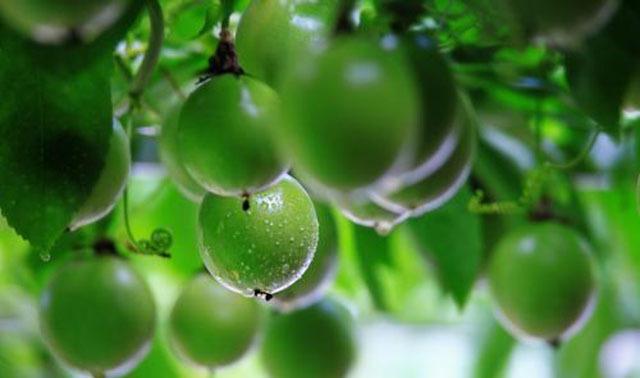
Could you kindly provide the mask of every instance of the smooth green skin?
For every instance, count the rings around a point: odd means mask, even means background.
[[[200,207],[199,217],[200,249],[201,256],[209,272],[223,285],[229,289],[248,296],[253,296],[256,289],[263,293],[274,294],[285,289],[298,280],[307,269],[313,258],[318,243],[319,229],[317,217],[312,201],[299,183],[287,175],[280,183],[265,191],[252,195],[249,199],[249,210],[243,210],[243,198],[206,195]]]
[[[375,200],[382,206],[394,211],[402,212],[407,211],[413,216],[419,216],[427,212],[432,211],[443,205],[449,200],[454,197],[466,181],[469,176],[477,141],[476,132],[472,126],[465,117],[461,126],[462,134],[453,153],[441,167],[431,174],[414,183],[387,195],[374,196]]]
[[[142,357],[147,350],[154,333],[156,317],[156,310],[152,294],[143,278],[125,261],[117,257],[101,256],[83,260],[72,261],[55,273],[41,297],[40,312],[40,322],[43,338],[55,354],[70,365],[93,374],[101,374],[133,362]]]
[[[264,367],[270,377],[279,378],[339,378],[347,375],[356,358],[356,343],[353,333],[352,319],[344,307],[333,300],[326,299],[316,304],[299,311],[283,314],[273,314],[268,321],[262,346],[261,355]]]
[[[244,12],[238,26],[236,37],[236,45],[241,66],[246,72],[260,79],[275,88],[279,86],[283,74],[298,55],[310,48],[313,42],[323,38],[328,33],[332,10],[335,6],[335,0],[311,2],[304,2],[289,0],[253,0]]]
[[[256,301],[245,298],[222,287],[208,275],[200,274],[185,287],[176,302],[171,312],[169,324],[169,337],[178,354],[191,363],[211,369],[228,365],[238,360],[246,353],[253,343],[257,335],[261,321],[260,307]]]
[[[123,191],[129,175],[131,163],[131,158],[129,146],[129,141],[126,133],[118,121],[114,119],[113,126],[113,130],[103,169],[91,193],[80,209],[75,214],[70,224],[69,229],[74,230],[97,221],[105,216],[112,210]]]
[[[337,227],[330,208],[326,205],[318,202],[313,202],[318,220],[319,228],[319,239],[314,257],[309,267],[299,280],[289,287],[276,295],[273,300],[276,305],[282,310],[287,311],[306,307],[320,300],[333,280],[337,266],[338,260],[338,244]]]
[[[130,0],[0,0],[0,12],[5,20],[22,31],[31,32],[40,27],[57,28],[74,28],[83,25],[104,12],[114,12],[116,16],[127,6]]]
[[[245,76],[237,77],[229,73],[213,78],[196,89],[189,97],[184,105],[180,115],[178,130],[178,151],[180,159],[191,176],[203,187],[213,193],[220,195],[232,195],[251,194],[272,185],[286,172],[288,166],[281,161],[273,132],[273,116],[279,105],[278,95],[265,84]]]
[[[328,50],[305,63],[301,62],[284,85],[282,93],[285,121],[279,124],[285,147],[296,163],[298,168],[324,186],[345,192],[369,186],[375,183],[391,169],[415,132],[419,114],[416,93],[412,76],[407,69],[404,58],[397,50],[385,51],[375,42],[362,37],[348,36],[338,38]]]
[[[504,324],[510,329],[533,337],[551,341],[559,339],[582,318],[594,294],[596,283],[589,250],[585,242],[574,230],[556,223],[541,223],[524,227],[507,235],[498,243],[490,263],[488,274],[490,289]]]
[[[419,126],[419,134],[417,151],[412,168],[416,168],[427,161],[434,157],[445,140],[454,130],[458,99],[457,90],[453,75],[446,60],[438,51],[437,44],[424,33],[411,32],[402,39],[402,46],[408,56],[408,60],[416,75],[419,83],[418,89],[421,108],[421,116]]]
[[[176,108],[169,114],[164,123],[158,140],[160,157],[167,170],[169,176],[184,196],[194,202],[200,202],[206,193],[206,190],[195,181],[189,174],[180,160],[178,153],[178,131],[180,108]]]
[[[616,2],[612,0],[539,0],[535,1],[527,0],[502,0],[506,6],[520,22],[526,34],[539,35],[557,42],[575,42],[604,24],[615,8]]]

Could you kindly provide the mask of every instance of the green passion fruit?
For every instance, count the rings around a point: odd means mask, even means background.
[[[129,5],[130,0],[0,0],[0,16],[11,26],[40,42],[54,42],[63,41],[72,32],[82,36],[86,34],[94,35],[112,25],[126,9]]]
[[[336,270],[338,259],[338,245],[336,224],[330,209],[327,205],[314,201],[314,205],[318,220],[319,228],[319,239],[314,257],[309,267],[300,279],[288,288],[282,291],[275,296],[273,302],[280,309],[284,311],[290,311],[294,309],[304,308],[318,301],[324,295],[326,290],[333,280]]]
[[[112,134],[103,169],[89,196],[74,216],[69,226],[72,231],[86,225],[94,222],[102,218],[112,210],[118,198],[121,194],[126,184],[130,169],[131,161],[128,138],[120,123],[114,119]]]
[[[384,208],[400,213],[410,212],[412,216],[419,216],[429,211],[433,211],[454,197],[466,181],[470,173],[476,145],[476,132],[467,115],[460,111],[458,120],[461,124],[462,133],[459,138],[454,151],[446,162],[432,173],[414,183],[408,182],[406,186],[387,194],[380,194],[376,193],[372,195],[373,200]]]
[[[200,274],[186,285],[173,307],[170,317],[169,326],[169,336],[171,344],[182,358],[193,364],[211,369],[228,365],[240,359],[248,350],[256,338],[261,321],[261,309],[256,301],[245,298],[222,287],[208,275]]]
[[[356,348],[351,316],[345,308],[334,300],[326,299],[304,309],[284,314],[272,314],[267,324],[261,352],[263,364],[270,377],[279,378],[339,378],[347,375],[355,360],[356,354]]]
[[[438,50],[437,45],[425,33],[411,32],[402,38],[402,48],[408,57],[408,61],[416,75],[418,83],[418,96],[421,108],[416,150],[415,155],[406,172],[394,176],[393,181],[409,181],[426,176],[442,165],[451,155],[456,145],[460,129],[455,121],[458,107],[458,95],[453,75],[446,60]]]
[[[214,77],[200,86],[189,97],[181,111],[178,129],[178,149],[180,160],[194,180],[210,192],[220,195],[241,195],[251,194],[272,185],[286,172],[287,166],[280,160],[272,130],[274,113],[279,105],[278,95],[266,85],[249,77],[225,74]]]
[[[99,256],[94,258],[73,261],[64,266],[54,274],[41,296],[40,313],[40,325],[44,339],[54,354],[71,366],[101,377],[107,372],[133,366],[147,351],[154,333],[156,316],[156,312],[153,296],[143,278],[129,265],[122,259],[112,256]]]
[[[236,37],[236,43],[240,64],[246,72],[264,81],[275,88],[280,84],[282,74],[286,71],[289,64],[300,54],[310,48],[327,34],[330,29],[330,21],[336,1],[253,0],[244,12],[238,26]]]
[[[541,223],[523,227],[507,235],[498,243],[490,263],[488,275],[490,288],[500,319],[508,329],[519,335],[523,335],[555,342],[577,327],[589,314],[595,291],[595,276],[589,249],[585,241],[572,229],[556,223]]]
[[[229,289],[248,296],[263,295],[268,299],[274,294],[285,289],[298,280],[307,269],[313,258],[318,242],[318,221],[312,201],[299,183],[287,175],[278,184],[267,190],[253,195],[249,198],[221,197],[209,194],[204,199],[201,205],[199,215],[200,252],[206,266],[211,273],[221,284]]]
[[[178,152],[178,131],[180,108],[178,107],[169,113],[162,127],[158,141],[160,157],[167,170],[168,175],[178,188],[183,195],[194,202],[200,202],[206,193],[206,190],[195,181],[187,171],[181,161]]]
[[[339,38],[325,51],[297,65],[285,81],[282,92],[285,121],[280,123],[281,138],[287,151],[296,163],[296,168],[322,185],[340,191],[347,192],[373,185],[396,166],[409,151],[409,146],[417,124],[419,111],[413,78],[408,70],[404,57],[398,50],[396,40],[383,43],[357,36],[345,36]]]
[[[397,225],[401,223],[409,217],[410,212],[405,210],[396,211],[385,208],[372,201],[369,197],[364,198],[359,198],[339,199],[337,203],[343,215],[354,223],[366,227],[374,228],[379,234],[384,235],[389,234]]]
[[[574,45],[585,37],[595,32],[606,23],[615,12],[618,4],[618,0],[540,0],[536,1],[524,0],[502,0],[508,11],[515,16],[526,34],[542,37],[551,42],[563,45]]]

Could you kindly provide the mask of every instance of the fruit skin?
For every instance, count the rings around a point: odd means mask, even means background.
[[[274,113],[279,105],[277,94],[265,84],[245,76],[237,77],[229,73],[211,79],[196,89],[189,97],[184,105],[180,115],[178,131],[178,150],[180,159],[191,176],[203,187],[213,193],[220,195],[235,195],[250,194],[261,190],[273,184],[286,172],[287,166],[280,159],[272,129]]]
[[[285,378],[333,378],[346,377],[356,358],[356,344],[352,329],[353,325],[350,315],[344,307],[333,300],[326,299],[314,305],[305,309],[285,314],[273,314],[268,321],[261,352],[263,364],[270,377]]]
[[[93,374],[101,374],[134,363],[146,353],[155,330],[156,312],[153,296],[143,278],[125,261],[117,257],[109,256],[100,256],[94,258],[72,261],[55,273],[41,297],[40,310],[40,325],[44,339],[54,353],[70,365]]]
[[[182,194],[193,202],[200,202],[206,193],[206,190],[195,181],[187,171],[182,163],[178,154],[178,131],[180,107],[170,112],[164,123],[158,140],[160,157],[166,168],[169,176],[176,185]]]
[[[436,43],[423,33],[417,32],[410,32],[401,39],[402,48],[408,57],[409,63],[413,69],[420,84],[418,90],[421,107],[421,115],[418,129],[419,135],[414,161],[406,175],[412,176],[419,175],[429,164],[438,163],[434,160],[444,161],[452,154],[452,148],[446,148],[445,141],[455,138],[458,134],[455,121],[458,104],[457,90],[453,75],[446,60],[439,52]]]
[[[313,2],[303,2],[288,0],[253,0],[244,12],[238,26],[236,37],[236,45],[241,67],[248,73],[262,80],[274,88],[278,88],[284,73],[297,56],[310,48],[329,33],[332,16],[335,12],[336,0],[329,0]]]
[[[423,178],[413,182],[405,182],[406,186],[386,194],[374,194],[372,199],[382,207],[399,213],[410,212],[412,216],[420,216],[427,212],[435,210],[454,197],[466,182],[471,170],[476,148],[477,140],[476,131],[465,113],[459,112],[457,121],[461,130],[456,147],[450,157],[437,169]]]
[[[99,17],[113,21],[125,10],[130,0],[4,0],[0,0],[0,13],[5,21],[21,31],[34,35],[43,34],[43,30],[51,31],[59,29],[71,29],[80,27],[95,21]]]
[[[129,175],[131,162],[131,157],[129,147],[129,141],[127,135],[119,122],[114,119],[113,126],[113,130],[108,151],[105,157],[105,163],[101,173],[91,193],[84,203],[74,216],[70,224],[69,229],[74,230],[94,222],[104,217],[112,210],[123,191]]]
[[[583,37],[594,32],[606,23],[617,7],[618,0],[565,0],[561,1],[551,0],[540,0],[536,1],[524,0],[502,0],[504,4],[520,22],[525,33],[540,36],[553,42],[565,45],[575,44]]]
[[[572,229],[556,223],[541,223],[523,227],[505,236],[498,244],[490,263],[488,275],[490,289],[504,324],[510,329],[533,337],[551,341],[558,340],[579,323],[588,313],[595,289],[595,278],[589,249],[585,241]]]
[[[407,69],[404,58],[397,48],[384,49],[377,41],[355,36],[339,37],[324,53],[299,64],[283,85],[282,95],[285,121],[279,124],[284,145],[304,175],[310,176],[321,185],[345,192],[370,186],[379,181],[405,154],[416,127],[419,113],[413,77]]]
[[[256,301],[242,297],[223,288],[208,275],[200,274],[186,285],[176,302],[171,312],[169,324],[169,336],[172,345],[181,356],[190,362],[203,367],[212,368],[228,365],[240,359],[248,350],[254,342],[261,323],[261,311]]]
[[[199,215],[199,235],[201,256],[209,272],[224,286],[243,295],[252,296],[260,293],[274,294],[285,289],[298,280],[307,269],[313,258],[318,242],[318,222],[312,201],[299,183],[289,176],[285,176],[277,185],[265,191],[252,195],[248,200],[249,210],[242,209],[248,204],[241,198],[227,197],[219,197],[210,194],[205,197],[201,205]]]
[[[284,311],[290,311],[294,309],[304,308],[318,301],[325,293],[335,276],[338,260],[338,239],[336,225],[330,207],[316,201],[314,205],[318,220],[319,228],[319,236],[316,251],[313,259],[309,267],[299,280],[289,287],[276,295],[273,300],[275,305],[280,309]]]

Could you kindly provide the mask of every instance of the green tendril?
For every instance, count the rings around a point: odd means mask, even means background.
[[[598,127],[592,134],[588,142],[580,153],[573,159],[566,163],[559,164],[551,162],[548,162],[545,164],[559,170],[567,170],[571,169],[575,167],[583,161],[588,155],[591,151],[601,132],[601,131]]]
[[[132,81],[129,93],[132,103],[131,112],[135,111],[140,105],[140,99],[155,67],[158,62],[163,41],[164,35],[164,22],[162,10],[157,0],[146,0],[146,4],[149,16],[151,27],[151,34],[148,48],[146,52],[141,66]],[[131,251],[138,254],[156,256],[167,258],[171,257],[169,250],[173,243],[173,236],[169,230],[162,228],[158,228],[154,229],[149,239],[137,239],[134,235],[131,227],[129,211],[129,184],[124,189],[123,197],[124,217],[126,232],[130,243]],[[130,113],[127,125],[127,133],[130,139],[132,138],[132,118]]]

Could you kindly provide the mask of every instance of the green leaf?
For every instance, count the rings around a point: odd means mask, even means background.
[[[374,229],[361,226],[355,226],[354,234],[356,250],[360,271],[371,295],[375,308],[382,311],[389,312],[390,306],[386,298],[383,285],[381,281],[382,270],[391,266],[391,245],[388,237],[379,235]]]
[[[463,308],[478,275],[482,258],[482,234],[480,217],[467,211],[467,205],[471,197],[469,188],[463,190],[445,206],[420,218],[409,221],[408,224],[423,253],[434,263],[439,275],[443,289],[452,295],[459,308]]]
[[[87,198],[102,169],[112,127],[112,113],[109,80],[111,72],[111,57],[108,53],[97,54],[97,48],[53,47],[34,45],[0,26],[0,92],[4,94],[0,106],[0,194],[0,207],[9,224],[37,249],[47,251],[68,226],[74,214]]]

